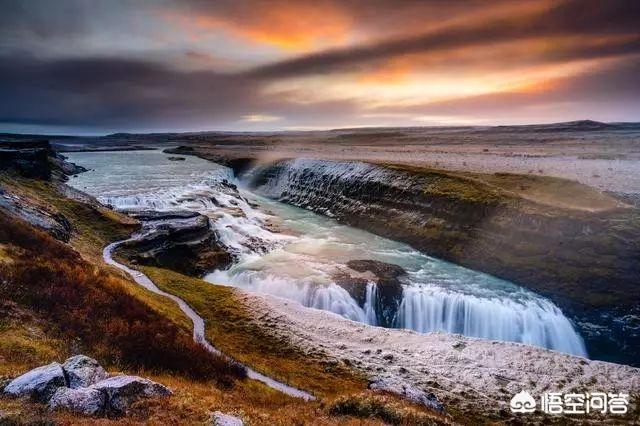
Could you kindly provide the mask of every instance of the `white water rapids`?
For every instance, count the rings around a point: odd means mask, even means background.
[[[68,153],[69,160],[92,170],[70,180],[71,185],[94,196],[117,209],[189,210],[207,215],[222,242],[237,258],[228,270],[213,271],[204,278],[212,283],[236,286],[251,291],[264,292],[298,301],[306,306],[330,311],[353,320],[378,325],[376,285],[368,284],[364,303],[361,307],[345,289],[335,284],[333,276],[338,272],[354,273],[345,266],[348,260],[370,259],[401,266],[408,272],[403,284],[402,300],[392,325],[422,332],[440,331],[498,340],[521,342],[586,357],[585,345],[571,323],[551,301],[509,282],[424,255],[406,245],[340,224],[329,218],[258,196],[245,189],[235,179],[230,169],[193,157],[186,157],[185,161],[168,161],[168,155],[157,151],[136,151],[130,152]],[[239,185],[239,192],[228,186],[224,181]]]

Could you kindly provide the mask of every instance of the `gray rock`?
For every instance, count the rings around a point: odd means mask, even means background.
[[[118,253],[138,264],[168,268],[192,276],[201,276],[208,271],[224,268],[232,262],[232,257],[225,247],[221,244],[214,230],[211,228],[209,218],[199,214],[175,212],[155,214],[147,213],[136,218],[144,221],[142,233],[138,237],[123,244],[118,249]]]
[[[219,411],[217,411],[211,414],[211,426],[242,426],[244,425],[243,421],[239,418],[228,414],[223,413]]]
[[[107,399],[106,404],[107,411],[118,414],[124,413],[131,404],[139,399],[144,397],[167,396],[173,394],[170,390],[164,386],[150,380],[135,376],[127,376],[123,375],[109,378],[101,381],[91,386],[90,389],[98,390],[105,393]]]
[[[65,409],[77,413],[85,415],[101,415],[104,411],[106,400],[106,394],[101,391],[96,389],[86,388],[70,389],[72,388],[59,388],[51,398],[48,405],[50,409]]]
[[[28,396],[38,401],[43,402],[48,401],[58,388],[63,387],[67,385],[63,369],[59,363],[55,362],[48,365],[36,368],[18,377],[9,383],[4,389],[4,393],[15,396]]]
[[[109,377],[107,373],[97,361],[84,355],[76,355],[66,360],[62,367],[67,374],[68,386],[73,389],[90,386]]]
[[[411,401],[428,407],[440,413],[444,413],[445,411],[444,406],[438,399],[436,395],[430,392],[413,387],[406,383],[395,381],[379,377],[369,383],[369,388],[372,389],[385,391],[400,395]]]
[[[69,221],[62,214],[53,212],[23,197],[7,192],[0,192],[0,208],[6,209],[9,213],[18,217],[26,221],[32,225],[45,231],[55,238],[68,243],[72,232],[72,227]]]

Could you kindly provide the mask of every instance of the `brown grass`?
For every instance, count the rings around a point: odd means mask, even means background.
[[[129,368],[146,368],[154,370],[165,370],[202,380],[211,379],[227,384],[243,376],[243,372],[219,357],[211,354],[193,341],[190,335],[177,325],[165,319],[148,306],[128,294],[123,281],[87,263],[72,249],[24,223],[0,212],[0,243],[7,245],[13,262],[0,264],[0,299],[11,301],[48,319],[56,328],[55,333],[66,340],[78,340],[82,348],[104,362]]]
[[[268,325],[262,323],[252,316],[250,307],[245,306],[234,288],[215,285],[168,270],[150,267],[140,268],[146,274],[163,290],[181,297],[205,319],[207,337],[213,344],[239,361],[251,366],[257,370],[292,385],[321,396],[330,396],[366,390],[366,382],[363,377],[342,363],[327,358],[320,354],[312,355],[304,352],[289,342],[276,337],[269,333]]]
[[[4,378],[14,377],[32,368],[49,363],[51,359],[65,359],[69,354],[68,342],[60,339],[47,333],[48,324],[44,321],[40,320],[30,311],[19,307],[14,303],[7,301],[0,300],[0,382]]]

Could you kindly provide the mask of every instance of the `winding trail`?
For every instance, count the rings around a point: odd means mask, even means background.
[[[103,251],[103,258],[106,263],[124,271],[132,277],[137,284],[152,292],[175,301],[183,312],[193,321],[193,337],[196,342],[202,345],[210,352],[224,357],[231,361],[236,362],[233,358],[223,353],[208,342],[205,336],[205,326],[204,319],[182,299],[172,294],[166,292],[158,288],[149,277],[139,271],[130,268],[125,265],[120,263],[113,259],[112,254],[117,247],[127,242],[135,240],[135,238],[131,238],[126,240],[117,241],[106,246]],[[269,387],[293,397],[300,398],[308,401],[317,399],[312,394],[295,388],[264,375],[252,369],[245,365],[246,371],[249,378],[263,383]]]

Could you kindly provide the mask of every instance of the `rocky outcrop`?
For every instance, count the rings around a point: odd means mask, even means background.
[[[125,243],[118,249],[118,253],[124,256],[134,263],[168,268],[188,275],[199,276],[214,269],[226,267],[232,260],[231,255],[221,246],[208,218],[195,212],[138,212],[131,214],[143,222],[143,228],[137,237]]]
[[[89,357],[82,355],[77,355],[66,360],[62,367],[66,373],[68,384],[69,387],[73,389],[87,387],[107,378],[108,374],[97,361]]]
[[[5,170],[12,170],[25,177],[48,180],[54,175],[65,181],[65,175],[72,175],[84,172],[86,169],[80,166],[67,162],[65,157],[54,151],[47,140],[24,140],[26,141],[4,142],[0,142],[0,171]]]
[[[64,371],[61,364],[55,362],[48,365],[36,368],[20,376],[13,380],[4,388],[3,392],[9,395],[20,397],[25,396],[40,402],[45,402],[49,400],[58,389],[67,385]]]
[[[237,177],[249,169],[255,164],[255,160],[253,158],[238,156],[231,157],[194,149],[194,147],[186,146],[179,146],[175,148],[170,148],[163,150],[164,153],[173,154],[193,155],[213,162],[231,168]]]
[[[363,307],[366,302],[366,297],[367,287],[370,281],[369,279],[362,277],[352,275],[345,271],[338,271],[332,275],[332,278],[335,283],[347,291],[351,297],[355,300],[360,307]]]
[[[359,272],[372,272],[376,277],[376,298],[378,317],[378,324],[382,325],[386,327],[391,327],[395,318],[402,299],[403,288],[401,284],[401,277],[407,274],[401,266],[373,260],[352,260],[347,262],[347,266],[352,269]]]
[[[498,189],[479,180],[441,171],[353,162],[296,159],[279,161],[252,169],[244,177],[261,194],[335,218],[340,221],[392,239],[405,242],[427,254],[512,281],[549,297],[577,322],[588,339],[587,344],[591,356],[613,360],[610,354],[623,352],[629,355],[616,362],[637,362],[640,357],[640,331],[629,329],[621,318],[640,306],[640,227],[640,214],[634,208],[594,212],[543,205]]]
[[[56,239],[66,242],[70,240],[72,230],[72,226],[65,216],[59,213],[53,212],[46,208],[15,194],[7,192],[0,188],[0,209],[3,209],[36,227],[48,233]]]
[[[56,153],[54,156],[50,157],[49,161],[53,164],[54,168],[56,168],[61,171],[64,175],[68,176],[75,175],[89,171],[83,167],[67,161],[65,156]]]
[[[390,327],[392,326],[402,299],[403,289],[401,282],[402,276],[406,275],[406,271],[400,266],[379,261],[373,260],[352,260],[347,262],[347,266],[354,271],[362,273],[370,273],[373,275],[372,279],[368,279],[361,276],[354,276],[344,271],[339,272],[333,276],[335,283],[344,288],[356,301],[360,307],[365,307],[367,286],[372,281],[376,287],[375,295],[376,311],[378,315],[377,322],[380,326]]]
[[[110,377],[97,361],[84,355],[77,355],[66,360],[64,364],[54,363],[33,369],[11,381],[2,391],[6,394],[18,397],[28,397],[39,402],[47,404],[50,409],[63,409],[80,414],[92,416],[109,416],[125,414],[130,405],[142,398],[155,397],[165,397],[173,394],[170,390],[161,384],[136,376],[121,375]]]
[[[0,170],[5,170],[10,169],[26,177],[44,179],[49,179],[51,176],[51,167],[48,159],[54,154],[48,142],[49,141],[39,140],[35,141],[11,142],[0,142]]]

